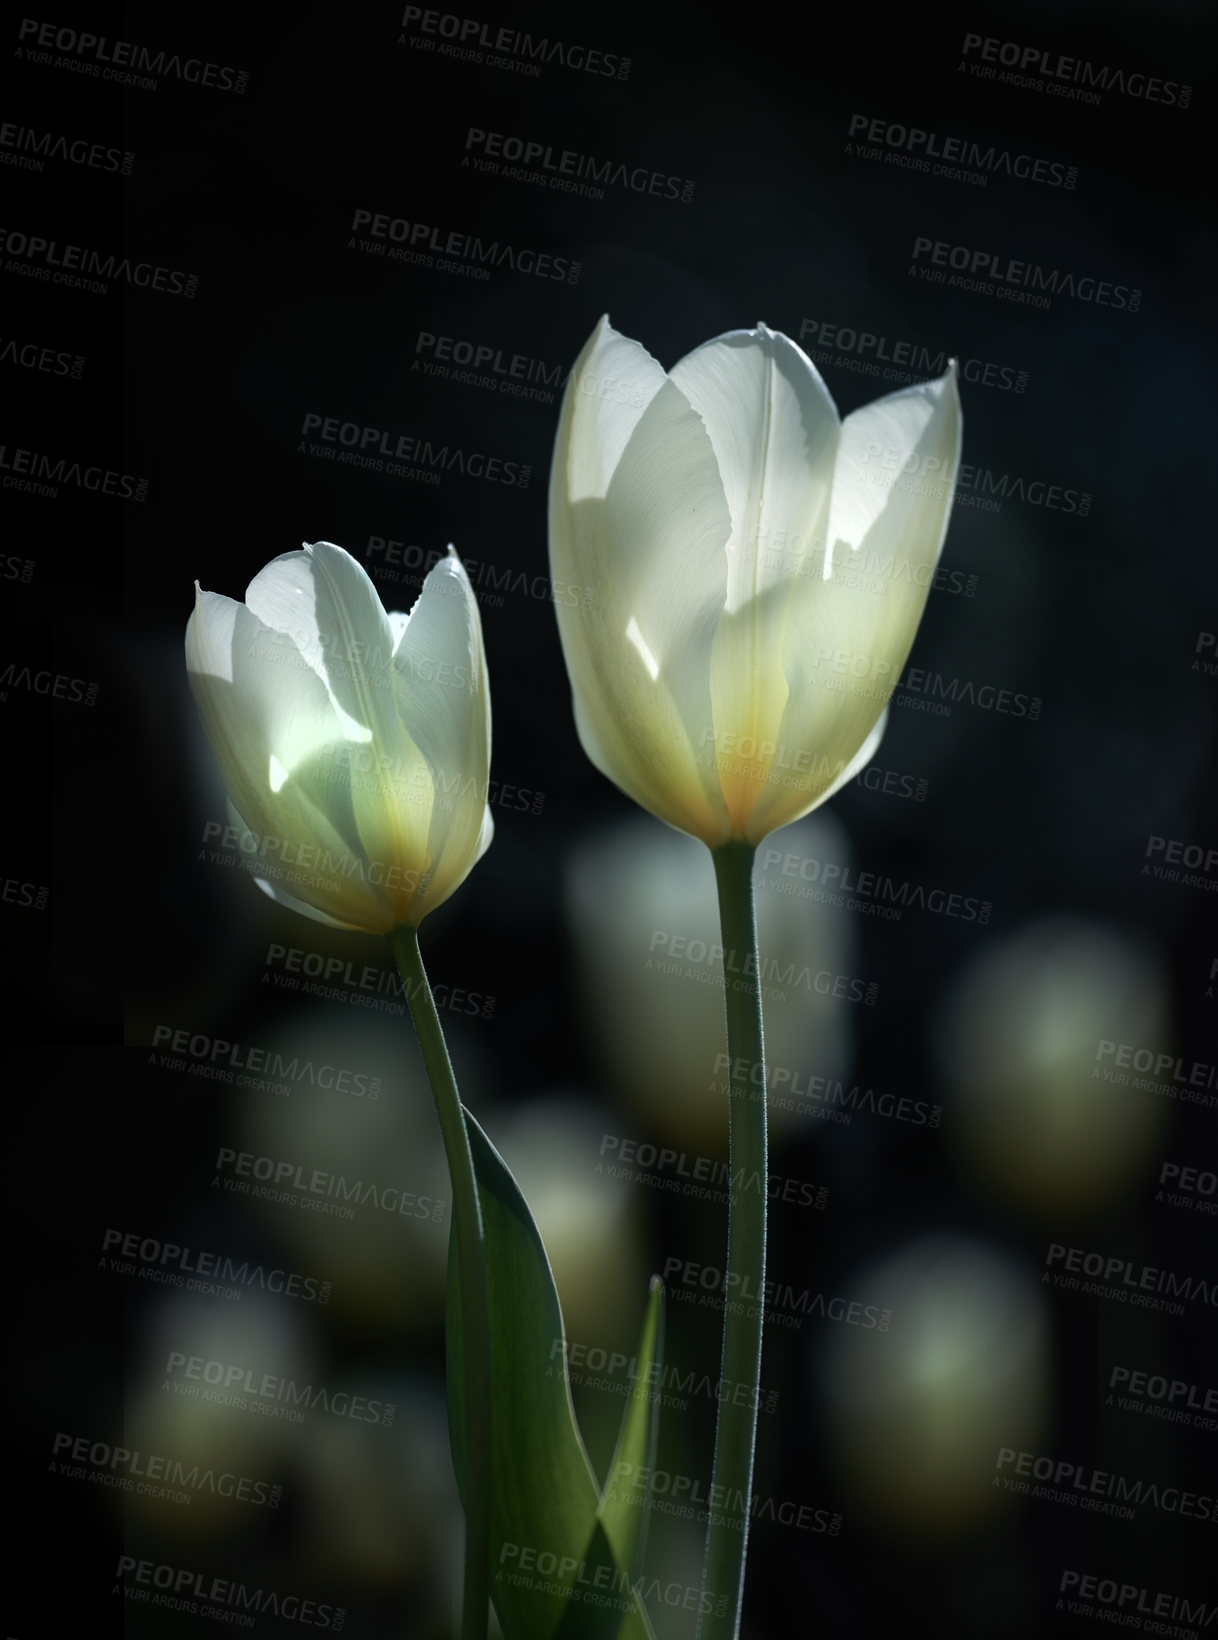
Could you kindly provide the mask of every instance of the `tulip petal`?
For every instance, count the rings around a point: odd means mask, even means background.
[[[470,865],[476,864],[486,852],[490,846],[494,836],[494,822],[489,803],[485,808],[481,821],[477,843]]]
[[[839,418],[834,402],[814,365],[792,340],[761,325],[754,331],[731,331],[696,348],[676,365],[670,374],[704,422],[714,451],[732,520],[726,609],[735,612],[764,591],[798,573],[805,560],[823,554],[824,535],[839,434]]]
[[[331,543],[318,542],[272,560],[251,582],[246,593],[246,607],[266,625],[290,637],[315,672],[324,679],[335,702],[366,738],[390,745],[397,728],[390,668],[395,644],[392,627],[371,579],[352,556]]]
[[[276,903],[300,913],[325,926],[350,930],[367,931],[367,923],[346,921],[327,914],[314,905],[292,895],[276,881],[256,876],[253,880],[257,888]],[[242,834],[242,852],[247,855],[259,851],[260,839],[248,827],[231,799],[226,803],[230,821]]]
[[[562,645],[577,707],[576,721],[587,755],[627,794],[669,823],[715,843],[728,834],[714,760],[703,739],[714,735],[710,691],[710,653],[726,592],[727,563],[724,548],[732,527],[712,448],[701,419],[671,381],[658,386],[626,440],[606,485],[607,455],[595,448],[607,418],[575,389],[581,365],[577,365],[564,400],[551,476],[550,541],[553,580],[576,589],[577,598],[555,600]],[[617,437],[625,418],[612,424]]]
[[[352,750],[325,686],[286,634],[267,628],[240,603],[199,589],[186,634],[187,675],[226,790],[244,825],[264,851],[269,849],[267,873],[283,870],[284,844],[297,850],[292,869],[307,878],[315,907],[345,925],[381,930],[393,925],[384,892],[369,878],[351,807],[349,754]],[[300,855],[301,839],[312,852]]]
[[[272,807],[271,759],[287,770],[341,739],[337,718],[327,694],[289,639],[262,626],[241,603],[197,588],[196,607],[187,625],[186,650],[188,677],[228,792],[243,814],[265,818]]]
[[[625,449],[645,410],[668,379],[662,367],[641,344],[614,330],[606,314],[600,321],[578,358],[566,386],[562,410],[564,422],[570,410],[573,437],[566,437],[566,478],[570,502],[604,498]],[[561,423],[557,443],[565,442]]]
[[[800,767],[806,766],[807,783],[801,786],[792,782],[788,768],[772,769],[768,780],[758,794],[749,818],[746,838],[756,846],[772,832],[801,818],[830,799],[868,766],[877,754],[888,725],[889,708],[885,707],[863,744],[850,761],[832,760],[807,748],[799,748],[808,756],[797,759]],[[796,732],[797,713],[791,712],[789,727],[785,717],[778,733]],[[778,745],[785,747],[787,742],[780,739]]]
[[[341,921],[326,914],[306,901],[295,898],[281,886],[263,878],[255,877],[254,882],[256,887],[275,903],[299,913],[327,927],[356,931],[370,931],[362,924]]]
[[[236,626],[243,606],[226,597],[202,590],[196,581],[196,603],[186,627],[185,652],[188,679],[207,738],[217,762],[225,788],[241,807],[258,818],[262,816],[262,775],[267,766],[268,751],[260,725],[251,713],[241,709],[236,686]]]
[[[259,618],[295,640],[312,669],[324,679],[349,741],[369,744],[368,764],[351,783],[352,806],[360,841],[374,873],[391,885],[391,896],[406,893],[400,862],[425,859],[431,812],[426,772],[419,752],[398,711],[394,665],[395,631],[370,578],[354,558],[333,543],[319,542],[275,559],[262,570],[247,589],[247,605]]]
[[[847,570],[874,575],[877,565],[904,564],[924,572],[937,564],[946,533],[960,457],[961,419],[954,361],[944,377],[914,386],[877,400],[848,416],[843,423],[834,476],[828,535],[832,573]],[[914,575],[897,583],[925,598],[927,587]]]
[[[753,823],[785,824],[825,799],[827,775],[851,764],[870,735],[899,678],[913,643],[945,536],[959,462],[960,417],[954,367],[944,378],[891,395],[850,415],[842,425],[829,517],[830,556],[823,577],[798,576],[783,634],[783,663],[790,695],[776,740],[813,749],[816,761],[806,777],[792,781],[785,801],[769,793]],[[914,476],[901,477],[882,463],[908,463]]]
[[[740,835],[758,795],[756,757],[738,757],[728,748],[772,745],[789,694],[782,663],[782,633],[798,577],[816,573],[824,558],[824,541],[839,432],[838,412],[816,368],[793,342],[763,325],[752,331],[732,331],[697,348],[676,365],[671,376],[701,416],[711,438],[732,519],[726,603],[712,657],[712,694],[720,778],[733,833]]]
[[[891,709],[886,706],[862,746],[836,779],[832,780],[819,798],[820,804],[827,801],[861,773],[873,761],[886,734]]]
[[[428,791],[425,887],[417,891],[416,912],[423,903],[430,909],[444,900],[464,879],[491,838],[479,847],[490,813],[485,807],[489,778],[491,723],[486,661],[476,600],[463,564],[450,547],[448,556],[432,568],[402,631],[393,660],[398,711],[409,727],[419,760],[426,773]]]

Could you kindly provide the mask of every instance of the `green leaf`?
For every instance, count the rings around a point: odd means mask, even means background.
[[[491,1494],[491,1594],[506,1640],[656,1640],[644,1606],[630,1585],[630,1568],[619,1560],[614,1544],[639,1547],[615,1512],[601,1520],[601,1493],[576,1423],[567,1372],[565,1338],[557,1293],[540,1234],[510,1170],[469,1112],[465,1112],[484,1222],[491,1335],[492,1415]],[[450,1241],[446,1319],[447,1395],[451,1444],[459,1489],[464,1495],[464,1344],[461,1319],[458,1252],[455,1235]],[[623,1436],[632,1451],[640,1449],[634,1398],[624,1417]],[[646,1340],[655,1303],[653,1298],[643,1332]]]
[[[653,1378],[658,1379],[663,1359],[664,1323],[664,1288],[658,1275],[650,1283],[648,1305],[635,1358],[635,1376],[597,1514],[619,1563],[633,1583],[642,1573],[650,1499],[650,1488],[637,1489],[632,1482],[640,1470],[654,1470],[659,1418],[659,1392],[652,1387]]]

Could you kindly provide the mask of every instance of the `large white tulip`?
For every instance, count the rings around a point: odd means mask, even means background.
[[[432,569],[410,614],[386,613],[373,584],[358,562],[338,546],[320,541],[274,559],[249,583],[244,604],[198,588],[184,643],[190,684],[232,805],[266,865],[258,884],[273,898],[327,924],[384,933],[402,924],[414,927],[459,886],[490,843],[493,827],[487,803],[491,731],[486,663],[477,606],[464,568],[453,551]]]
[[[714,848],[732,838],[753,844],[822,803],[869,761],[880,743],[885,706],[911,648],[945,536],[959,463],[960,412],[953,364],[943,378],[888,395],[841,420],[818,371],[797,345],[765,326],[721,335],[691,352],[667,374],[641,345],[616,332],[605,317],[586,344],[566,386],[551,472],[549,530],[552,577],[586,589],[583,600],[556,608],[581,744],[593,763],[641,806]]]

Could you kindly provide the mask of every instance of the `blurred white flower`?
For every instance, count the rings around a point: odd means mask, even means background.
[[[577,845],[566,871],[567,906],[586,1012],[616,1092],[644,1123],[646,1136],[717,1149],[726,1142],[728,1065],[720,932],[711,863],[696,842],[634,814]],[[779,870],[758,866],[756,903],[766,1018],[770,1125],[776,1133],[833,1115],[826,1089],[850,1070],[859,983],[855,977],[859,920],[850,912],[779,891],[790,886]],[[850,863],[852,854],[845,830],[833,815],[825,811],[799,821],[783,838],[784,846],[804,856]]]
[[[490,1126],[490,1136],[514,1175],[534,1217],[549,1258],[569,1340],[600,1343],[633,1339],[639,1323],[649,1275],[641,1230],[639,1193],[596,1175],[605,1135],[613,1126],[611,1119],[587,1105],[553,1097],[533,1100],[499,1116]]]
[[[1080,918],[1058,915],[1039,919],[984,947],[955,981],[940,1012],[934,1039],[950,1095],[943,1129],[968,1176],[1040,1221],[1076,1218],[1109,1206],[1152,1156],[1165,1114],[1154,1093],[1136,1085],[1142,1078],[1117,1068],[1115,1044],[1164,1048],[1169,992],[1166,975],[1152,954],[1119,930]]]
[[[873,1522],[899,1533],[954,1539],[978,1530],[995,1507],[1011,1505],[1007,1493],[992,1486],[998,1449],[1032,1447],[1043,1436],[1050,1405],[1050,1341],[1045,1299],[1034,1272],[1022,1272],[996,1251],[954,1234],[920,1236],[892,1256],[852,1276],[852,1286],[891,1310],[891,1329],[839,1325],[825,1338],[816,1401],[823,1414],[821,1423],[848,1491],[844,1509],[860,1508]]]

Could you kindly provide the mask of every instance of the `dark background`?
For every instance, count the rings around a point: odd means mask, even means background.
[[[320,930],[258,897],[233,851],[212,862],[224,800],[187,691],[181,644],[194,582],[236,597],[267,559],[330,538],[373,567],[373,537],[401,542],[407,567],[451,541],[475,563],[493,693],[497,839],[464,888],[424,926],[425,959],[450,1000],[443,1013],[465,1098],[516,1167],[554,1253],[570,1339],[630,1352],[649,1273],[671,1258],[722,1263],[723,1209],[596,1172],[624,1139],[717,1157],[725,1106],[709,1089],[715,1026],[690,1056],[701,1112],[647,1071],[681,1014],[647,1015],[649,942],[696,931],[629,887],[664,829],[644,816],[617,846],[618,876],[591,847],[633,812],[579,751],[546,576],[545,489],[558,405],[415,371],[424,331],[567,370],[602,312],[668,366],[710,335],[764,320],[812,350],[843,415],[902,383],[860,371],[843,329],[991,365],[992,383],[963,380],[964,455],[999,506],[956,505],[942,563],[961,578],[932,593],[911,660],[944,680],[1008,690],[1040,711],[896,705],[877,765],[902,779],[840,794],[828,819],[773,843],[992,906],[988,919],[908,909],[897,922],[791,900],[821,967],[877,986],[872,1006],[799,999],[774,1013],[789,1068],[943,1109],[941,1127],[860,1110],[836,1124],[814,1109],[775,1127],[775,1171],[829,1191],[824,1208],[774,1207],[770,1271],[789,1287],[891,1309],[887,1334],[816,1317],[767,1333],[763,1378],[779,1399],[759,1427],[757,1491],[842,1516],[834,1532],[758,1523],[750,1552],[745,1634],[1083,1634],[1096,1619],[1059,1603],[1066,1572],[1213,1602],[1213,1523],[1140,1503],[1131,1521],[993,1487],[1000,1448],[1213,1495],[1214,1305],[1196,1297],[1176,1316],[1042,1283],[1050,1243],[1215,1283],[1214,865],[1194,883],[1154,877],[1152,839],[1212,851],[1218,601],[1213,567],[1212,222],[1204,203],[1213,88],[1212,32],[1202,6],[937,7],[929,11],[561,8],[447,12],[630,60],[624,78],[548,63],[538,77],[416,49],[393,7],[58,12],[50,22],[243,71],[242,93],[162,73],[148,90],[78,71],[88,52],[18,56],[20,22],[8,24],[3,121],[134,154],[130,176],[47,156],[40,171],[4,165],[7,228],[194,275],[193,296],[112,281],[100,295],[29,276],[30,257],[0,254],[1,335],[85,365],[0,363],[6,478],[19,448],[145,481],[142,502],[61,482],[51,496],[4,488],[4,928],[13,1123],[10,1264],[18,1312],[11,1491],[23,1538],[7,1632],[198,1633],[205,1618],[122,1596],[120,1555],[342,1606],[352,1636],[447,1636],[460,1542],[441,1401],[443,1228],[362,1208],[355,1222],[224,1194],[215,1165],[223,1146],[446,1196],[427,1093],[405,1018],[276,986],[272,945],[385,969],[378,941]],[[326,1307],[267,1294],[208,1300],[102,1267],[108,1228],[262,1260],[334,1280]],[[223,1360],[395,1402],[393,1429],[314,1411],[302,1425],[186,1400],[164,1385],[169,1353]],[[206,1497],[158,1504],[52,1465],[59,1435],[202,1461],[283,1487],[278,1509]],[[863,114],[1078,169],[1073,189],[992,172],[983,187],[847,152],[851,117]],[[693,182],[688,203],[609,184],[592,199],[462,166],[471,127]],[[919,237],[1140,290],[1137,311],[1059,294],[1043,309],[916,276]],[[302,1085],[281,1096],[161,1063],[166,1027],[381,1076],[378,1100]],[[1092,104],[961,72],[967,34],[1192,87],[1187,107],[1107,89]],[[310,455],[307,414],[498,457],[528,485],[447,472],[430,485]],[[488,280],[361,252],[358,209],[580,264],[577,279],[494,268]],[[1200,1072],[1208,1104],[1095,1079],[1101,1041],[1161,1052]],[[1210,1392],[1210,1429],[1120,1409],[1108,1394],[1118,1364]],[[662,1415],[664,1472],[708,1480],[713,1400]],[[715,1376],[718,1316],[671,1304],[670,1359]],[[696,1586],[700,1528],[659,1518],[649,1571]],[[606,1465],[622,1396],[575,1385],[593,1461]],[[693,844],[674,865],[710,933],[712,872]],[[1210,1170],[1183,1205],[1159,1191],[1165,1162]],[[687,1613],[654,1603],[660,1640],[693,1633]],[[418,583],[379,577],[386,605],[409,607]],[[24,668],[69,679],[49,698],[20,683]],[[695,974],[651,995],[707,1001]]]

